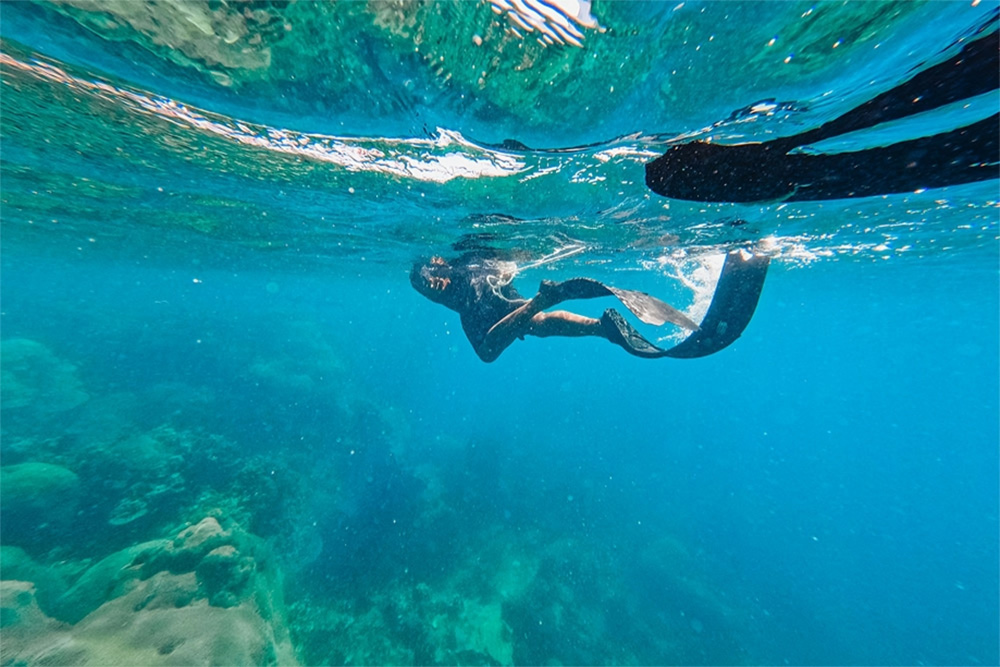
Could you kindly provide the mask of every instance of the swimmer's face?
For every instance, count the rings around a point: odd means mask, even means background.
[[[411,272],[411,283],[417,291],[433,301],[447,305],[450,295],[449,288],[452,282],[451,274],[453,269],[443,258],[436,256],[431,258],[426,262],[419,262],[415,264]]]

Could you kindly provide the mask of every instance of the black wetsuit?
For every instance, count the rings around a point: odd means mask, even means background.
[[[460,314],[463,330],[475,349],[479,350],[491,328],[509,314],[527,302],[510,283],[510,276],[504,276],[501,259],[482,253],[470,253],[460,257],[452,262],[451,289],[455,290],[447,305]]]

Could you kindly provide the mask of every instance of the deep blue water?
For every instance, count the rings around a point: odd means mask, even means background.
[[[3,162],[2,339],[36,341],[69,365],[87,397],[68,408],[43,405],[66,388],[48,383],[62,372],[4,357],[3,466],[49,462],[80,477],[79,504],[71,522],[22,528],[12,506],[30,516],[50,500],[6,497],[4,542],[65,579],[59,586],[35,582],[43,612],[58,618],[65,606],[45,606],[99,559],[140,542],[172,536],[216,507],[267,542],[284,577],[285,620],[302,664],[505,662],[503,649],[470,635],[475,604],[499,604],[513,663],[524,664],[997,664],[1000,660],[1000,482],[1000,284],[998,280],[997,181],[862,201],[742,206],[667,202],[646,192],[640,170],[655,133],[693,132],[774,91],[816,101],[829,88],[839,94],[802,116],[764,119],[752,130],[723,126],[722,133],[795,131],[865,99],[864,78],[891,84],[996,8],[933,2],[892,16],[875,7],[844,61],[827,54],[775,89],[764,73],[731,101],[694,103],[661,121],[633,113],[634,96],[600,120],[561,135],[542,110],[530,122],[501,107],[518,88],[461,104],[462,83],[426,74],[421,104],[364,115],[338,114],[334,84],[317,78],[315,94],[272,64],[273,78],[223,86],[207,75],[212,64],[178,64],[142,40],[116,43],[48,6],[4,6]],[[407,281],[412,260],[485,232],[489,244],[538,256],[575,243],[583,253],[518,275],[520,291],[532,295],[538,281],[584,275],[692,305],[671,273],[692,276],[694,260],[767,237],[775,255],[756,314],[742,338],[715,356],[691,361],[634,359],[602,340],[527,339],[488,365],[476,359],[455,314],[421,297]],[[563,154],[526,153],[522,172],[447,180],[334,164],[234,140],[84,85],[107,79],[121,90],[167,96],[218,114],[219,124],[248,122],[359,138],[363,148],[426,165],[447,151],[502,167],[503,154],[478,145],[394,147],[393,140],[423,141],[447,130],[497,142],[512,128],[557,148],[639,132],[645,136]],[[773,25],[810,10],[797,4],[694,3],[670,20],[658,17],[636,43],[728,81],[754,71],[754,64],[680,53],[678,20],[704,41],[726,7]],[[128,443],[166,425],[194,447],[156,450],[165,467],[130,465]],[[379,76],[359,70],[342,95],[384,97],[405,74],[385,67]],[[586,42],[607,68],[626,46],[588,31]],[[595,4],[601,23],[641,21],[640,9]],[[441,4],[432,13],[458,12],[456,30],[493,13]],[[124,524],[112,521],[123,498],[142,503],[149,512]],[[27,66],[45,57],[70,75],[55,84]],[[519,590],[500,574],[531,564],[538,569]],[[3,662],[41,664],[29,643]],[[822,23],[801,30],[803,44],[832,30]],[[437,114],[424,135],[406,114]],[[310,40],[284,47],[308,62]],[[346,119],[347,129],[316,125],[320,117]],[[354,24],[329,16],[328,33]],[[373,48],[402,48],[368,35]],[[892,57],[870,54],[880,39]],[[596,317],[604,303],[578,309]],[[978,104],[996,110],[996,94]]]

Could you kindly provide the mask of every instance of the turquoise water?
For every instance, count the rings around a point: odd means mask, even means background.
[[[997,664],[998,655],[998,417],[1000,372],[997,181],[860,200],[734,205],[669,201],[646,190],[642,167],[681,137],[736,141],[794,134],[838,116],[956,50],[956,41],[997,11],[997,3],[595,3],[573,43],[542,45],[497,3],[187,3],[68,3],[0,6],[2,249],[1,663],[27,664]],[[514,284],[531,296],[540,280],[586,276],[659,296],[692,314],[703,312],[725,250],[755,245],[773,257],[755,319],[732,347],[700,360],[640,360],[601,340],[527,339],[483,365],[463,336],[458,316],[413,292],[407,274],[418,257],[483,246],[516,252],[522,264],[559,257],[519,273]],[[987,117],[999,108],[995,93],[846,141],[858,147]],[[668,345],[674,332],[645,327],[643,333]],[[787,105],[734,115],[770,98]],[[579,306],[594,316],[610,303]]]

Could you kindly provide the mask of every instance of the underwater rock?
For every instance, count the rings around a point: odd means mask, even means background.
[[[0,584],[0,629],[4,629],[5,636],[10,628],[20,625],[29,626],[42,626],[47,627],[55,624],[47,618],[38,605],[36,598],[36,588],[31,582],[14,580],[2,580]],[[3,655],[3,664],[8,664],[7,655]]]
[[[69,410],[87,401],[89,396],[82,388],[74,365],[58,358],[44,344],[28,339],[8,339],[0,342],[0,356],[4,360],[0,373],[0,406],[3,410],[26,409],[39,415],[51,414]]]
[[[251,557],[240,555],[232,545],[225,545],[213,549],[201,560],[196,569],[198,580],[208,595],[211,604],[221,607],[232,607],[237,605],[244,596],[254,571],[255,563]]]
[[[510,627],[503,620],[501,607],[499,603],[484,604],[466,599],[461,618],[462,622],[454,627],[456,643],[465,650],[488,656],[501,665],[513,665],[512,633]]]
[[[101,606],[105,601],[123,594],[132,582],[141,575],[141,571],[131,566],[136,562],[141,562],[151,554],[163,549],[167,544],[167,540],[157,540],[133,546],[110,555],[94,564],[84,572],[69,590],[58,599],[51,615],[63,621],[76,623]]]
[[[285,324],[280,346],[262,347],[264,342],[255,340],[254,357],[247,370],[256,382],[263,382],[283,391],[315,392],[320,391],[335,393],[340,391],[346,381],[346,366],[343,350],[336,347],[328,340],[329,334],[313,322],[294,321]]]
[[[185,528],[173,540],[157,540],[133,546],[109,556],[87,570],[61,601],[59,617],[74,623],[106,601],[126,592],[134,579],[146,579],[162,571],[174,573],[195,573],[200,597],[208,597],[210,604],[229,608],[245,601],[254,593],[251,588],[262,548],[259,541],[236,527],[225,529],[215,517],[208,517],[197,524]]]
[[[157,405],[156,417],[159,422],[167,415],[171,423],[184,425],[188,424],[201,425],[211,420],[215,415],[214,405],[215,395],[209,387],[191,385],[181,382],[167,382],[154,385],[142,392],[141,399],[144,405]],[[156,426],[154,422],[147,426]]]
[[[207,517],[200,522],[183,530],[168,548],[168,551],[179,554],[184,553],[198,554],[203,553],[210,549],[214,549],[216,544],[226,543],[234,539],[232,531],[226,531],[215,517]]]
[[[75,519],[80,498],[80,481],[75,473],[59,465],[36,462],[30,462],[0,467],[0,509],[2,516],[0,531],[4,543],[22,546],[33,545],[45,539],[45,529],[57,529],[65,526]]]
[[[62,444],[60,436],[50,437],[35,437],[30,435],[22,437],[5,430],[2,437],[2,449],[4,465],[10,465],[37,460],[58,460]],[[5,428],[8,423],[4,423]]]
[[[177,521],[183,508],[190,505],[213,479],[209,475],[222,472],[224,466],[212,464],[210,459],[215,450],[216,440],[200,433],[178,430],[166,423],[150,430],[111,430],[113,437],[109,440],[104,429],[75,433],[69,454],[76,462],[74,467],[83,481],[88,515],[95,523],[106,520],[107,526],[104,537],[108,539],[123,539],[119,546],[159,533],[157,526],[172,525]]]
[[[67,589],[66,581],[62,574],[54,569],[46,567],[36,562],[23,550],[17,547],[9,546],[0,546],[0,579],[30,582],[35,585],[38,602],[42,610],[51,615],[57,600]]]
[[[143,517],[149,514],[149,509],[148,504],[144,499],[138,498],[128,498],[121,500],[112,511],[108,521],[111,526],[119,526],[126,525]]]
[[[299,571],[317,561],[324,549],[324,543],[321,533],[315,526],[308,525],[295,525],[289,532],[289,552],[294,558],[294,562],[288,564]]]
[[[268,624],[250,603],[231,609],[215,608],[205,600],[183,603],[192,586],[193,575],[176,575],[160,573],[139,585],[128,594],[107,603],[75,626],[65,626],[45,616],[34,603],[30,585],[22,582],[3,582],[0,586],[3,618],[8,621],[0,654],[4,664],[45,665],[292,665],[297,664],[288,639],[282,639],[273,620]]]
[[[188,432],[178,431],[167,425],[161,425],[150,430],[128,430],[120,434],[120,437],[108,439],[103,430],[77,433],[81,475],[88,471],[95,476],[112,480],[124,487],[136,483],[152,484],[166,482],[172,474],[184,466],[184,456],[192,447],[193,436]]]
[[[317,585],[314,579],[300,582],[313,590],[300,592],[301,600],[294,605],[293,628],[304,658],[310,664],[479,664],[508,665],[523,661],[518,657],[526,652],[521,639],[523,629],[515,626],[510,617],[510,606],[533,588],[539,564],[525,544],[515,544],[520,538],[487,530],[490,536],[446,568],[451,574],[443,580],[437,577],[428,580],[414,579],[412,569],[400,576],[365,587],[364,604],[335,595],[315,594]]]
[[[3,582],[0,610],[5,624],[0,654],[1,664],[150,665],[298,665],[287,631],[279,577],[261,543],[234,524],[211,517],[181,531],[175,538],[140,544],[107,557],[86,571],[61,601],[55,619],[48,616],[36,605],[33,585],[21,582]]]
[[[144,405],[136,394],[129,392],[116,392],[108,394],[95,396],[76,412],[74,422],[66,428],[66,433],[86,442],[92,442],[100,444],[115,442],[138,430],[137,423],[142,413],[149,410],[148,405]]]
[[[162,436],[165,429],[160,429],[153,432],[136,434],[119,441],[109,448],[110,457],[121,461],[121,465],[129,475],[137,479],[147,480],[164,476],[172,463],[171,456],[177,454],[170,451],[173,442],[171,438]]]

